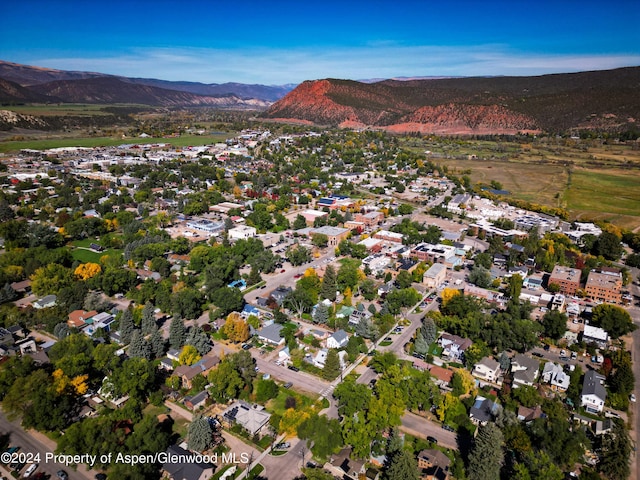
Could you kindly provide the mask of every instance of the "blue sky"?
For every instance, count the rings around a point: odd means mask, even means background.
[[[608,2],[585,0],[496,1],[332,0],[311,2],[274,0],[222,2],[213,0],[151,1],[6,0],[0,7],[0,60],[66,70],[92,71],[126,76],[215,83],[234,82],[272,84],[297,83],[307,79],[332,78],[362,79],[425,76],[530,75],[604,69],[640,65],[640,0],[612,0]]]

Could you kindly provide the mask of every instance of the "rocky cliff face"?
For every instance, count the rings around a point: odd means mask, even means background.
[[[640,67],[607,71],[533,77],[520,77],[470,78],[400,81],[386,81],[370,84],[351,81],[329,79],[305,82],[270,107],[263,116],[270,118],[311,122],[320,125],[359,127],[367,126],[382,128],[390,131],[450,134],[514,134],[520,132],[563,132],[582,129],[595,129],[612,131],[638,128],[637,121],[640,116]]]

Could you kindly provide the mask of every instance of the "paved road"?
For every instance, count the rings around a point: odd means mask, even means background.
[[[425,418],[409,412],[407,412],[401,419],[402,422],[401,429],[408,433],[425,439],[429,436],[436,438],[438,441],[438,445],[453,449],[458,449],[457,434],[443,429],[440,425]]]
[[[54,452],[57,444],[38,432],[25,431],[20,425],[20,421],[9,421],[3,412],[0,412],[0,432],[10,434],[10,446],[20,446],[19,452],[36,454],[40,453],[40,459],[39,466],[36,472],[45,472],[49,474],[54,478],[57,471],[63,469],[68,472],[70,480],[84,480],[94,478],[96,471],[88,472],[85,465],[80,465],[76,471],[69,467],[56,463],[52,460],[45,462],[45,454]],[[4,474],[8,474],[7,469],[3,465]]]

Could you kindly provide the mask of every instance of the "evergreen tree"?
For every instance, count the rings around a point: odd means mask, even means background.
[[[147,360],[151,360],[151,348],[149,344],[142,334],[141,329],[135,329],[131,337],[131,342],[129,347],[127,351],[129,357],[134,357],[143,358]]]
[[[317,307],[313,317],[313,321],[318,324],[326,324],[329,317],[329,313],[327,305],[322,302],[320,302]]]
[[[322,282],[320,290],[319,295],[321,299],[327,299],[333,302],[336,298],[337,282],[337,275],[335,270],[333,266],[329,264],[326,269]]]
[[[158,358],[163,356],[165,352],[166,344],[165,346],[165,341],[160,330],[157,327],[152,334],[149,340],[150,345],[153,358]]]
[[[379,333],[377,326],[370,320],[363,317],[356,326],[355,329],[356,334],[364,338],[371,339],[375,339],[378,337]]]
[[[169,341],[171,348],[180,350],[185,343],[186,337],[186,331],[184,323],[182,318],[178,314],[172,318],[169,330]]]
[[[499,428],[493,422],[480,427],[469,456],[469,466],[467,472],[468,480],[495,480],[500,478],[500,471],[504,456],[502,448],[503,442],[503,435]]]
[[[255,265],[252,265],[250,272],[247,278],[247,283],[249,286],[254,285],[262,281],[262,278],[258,269]]]
[[[419,334],[418,336],[417,334],[414,344],[414,350],[415,352],[420,354],[425,355],[428,353],[429,349],[429,343],[426,342],[423,336]]]
[[[9,283],[6,283],[2,289],[0,289],[0,304],[8,302],[13,300],[17,297],[17,293],[16,292],[11,286]]]
[[[189,330],[185,343],[186,344],[194,346],[200,355],[204,355],[210,351],[211,349],[209,338],[205,332],[198,326],[192,326]]]
[[[412,454],[406,450],[402,450],[396,455],[395,455],[385,473],[384,479],[389,480],[419,480],[420,476],[418,471],[416,462]]]
[[[58,339],[62,339],[66,337],[71,333],[67,324],[62,322],[57,324],[54,328],[53,333]]]
[[[189,449],[199,452],[205,451],[213,445],[213,430],[207,419],[199,415],[197,415],[188,427],[188,445]]]
[[[340,373],[341,369],[340,361],[338,353],[336,349],[330,348],[327,353],[327,357],[325,363],[322,373],[322,377],[326,380],[332,380],[336,378]]]
[[[135,328],[134,323],[133,316],[131,311],[127,309],[123,313],[120,319],[120,326],[119,331],[122,344],[127,345],[131,342],[131,338]]]
[[[154,331],[156,327],[155,312],[155,307],[151,302],[147,302],[144,307],[142,312],[141,325],[142,334],[145,336],[150,334]]]
[[[421,336],[423,337],[427,345],[433,344],[437,338],[437,328],[434,321],[431,317],[425,317],[422,322],[422,325],[420,331]]]
[[[602,441],[600,460],[598,464],[598,470],[602,473],[609,479],[624,479],[629,478],[630,472],[630,461],[633,445],[628,433],[624,425],[620,420],[615,420],[613,430],[603,436]]]

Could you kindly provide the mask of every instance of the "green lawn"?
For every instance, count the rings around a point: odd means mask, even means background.
[[[288,397],[293,397],[296,401],[296,409],[300,409],[302,407],[310,407],[314,402],[314,400],[307,396],[291,390],[280,389],[276,398],[271,400],[267,404],[267,411],[281,415],[286,411],[285,402]]]

